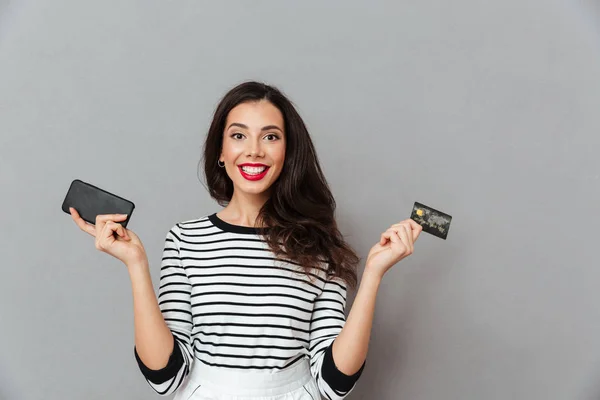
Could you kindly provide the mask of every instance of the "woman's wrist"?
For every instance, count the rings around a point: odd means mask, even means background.
[[[366,265],[364,270],[362,276],[361,280],[366,280],[364,279],[374,282],[381,282],[383,278],[383,274],[379,271]]]
[[[129,262],[126,265],[129,273],[132,280],[141,276],[149,275],[149,264],[147,258],[142,258],[137,260]]]

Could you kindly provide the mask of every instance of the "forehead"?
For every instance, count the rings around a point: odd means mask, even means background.
[[[260,101],[240,103],[230,111],[226,120],[226,128],[232,123],[240,123],[246,125],[251,129],[255,128],[259,129],[266,125],[276,125],[283,129],[284,127],[284,119],[280,110],[271,103],[265,100]]]

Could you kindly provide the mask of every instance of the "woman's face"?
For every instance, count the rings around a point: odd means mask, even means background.
[[[233,108],[229,113],[226,120],[220,161],[225,163],[225,168],[228,175],[233,182],[234,192],[239,191],[249,194],[259,194],[267,191],[280,175],[284,163],[286,146],[283,115],[273,104],[265,100],[242,103]]]

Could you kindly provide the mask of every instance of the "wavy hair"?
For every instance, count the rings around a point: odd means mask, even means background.
[[[360,259],[350,245],[346,243],[338,227],[334,216],[336,204],[320,166],[314,146],[304,122],[290,100],[278,88],[257,82],[252,81],[239,84],[227,92],[217,106],[203,148],[204,171],[209,193],[221,206],[226,206],[231,200],[234,188],[233,183],[224,169],[219,167],[217,163],[221,153],[226,120],[230,111],[241,103],[265,100],[277,107],[283,115],[286,140],[285,160],[280,176],[272,185],[270,197],[260,209],[255,223],[256,227],[266,227],[266,230],[259,230],[275,255],[300,265],[310,278],[311,270],[326,262],[327,278],[338,277],[350,287],[355,288],[357,281],[356,266]]]

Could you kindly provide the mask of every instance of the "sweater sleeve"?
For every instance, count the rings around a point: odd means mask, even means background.
[[[167,232],[161,265],[158,301],[161,312],[166,323],[173,335],[174,341],[173,351],[166,366],[159,370],[151,370],[143,363],[134,347],[135,358],[142,373],[152,388],[160,395],[169,395],[173,393],[179,388],[189,372],[194,358],[191,340],[191,334],[193,326],[191,308],[191,284],[181,262],[180,252],[181,232],[177,224]]]
[[[324,398],[332,400],[342,400],[352,391],[364,368],[365,362],[357,372],[350,376],[338,370],[334,362],[332,352],[332,344],[341,331],[345,323],[346,285],[340,280],[327,280],[320,295],[316,298],[311,319],[309,345],[311,373],[316,380],[318,388]]]

